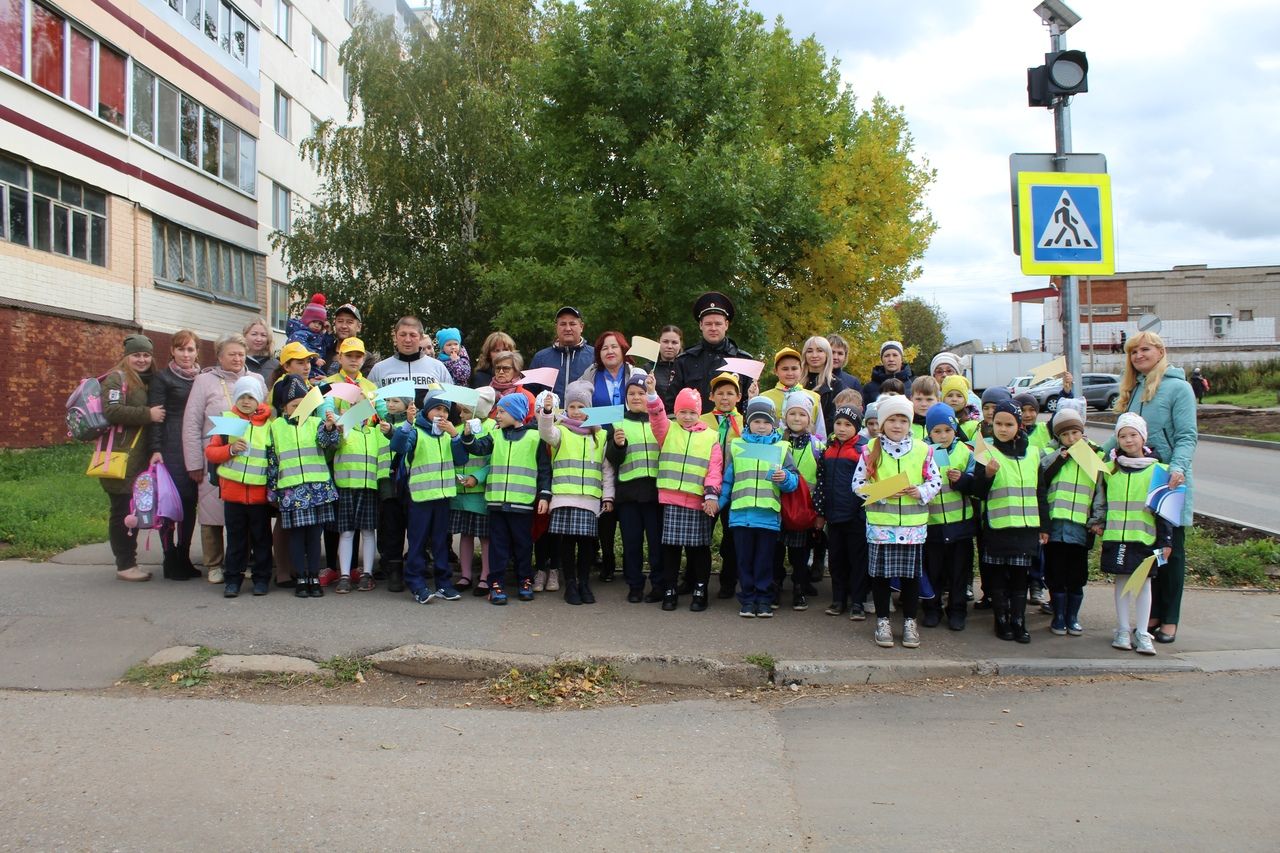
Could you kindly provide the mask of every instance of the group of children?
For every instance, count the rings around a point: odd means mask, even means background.
[[[894,591],[902,614],[901,646],[920,646],[920,625],[965,629],[976,545],[982,588],[1000,639],[1030,642],[1026,616],[1029,576],[1043,565],[1054,634],[1078,636],[1089,549],[1100,535],[1104,571],[1129,575],[1155,550],[1167,559],[1172,529],[1144,504],[1157,463],[1145,446],[1145,424],[1134,414],[1120,416],[1106,474],[1095,476],[1069,452],[1085,439],[1082,414],[1063,405],[1048,426],[1037,422],[1035,400],[1015,400],[1003,389],[989,389],[978,411],[961,376],[914,379],[909,400],[895,379],[882,382],[879,399],[863,412],[858,391],[836,393],[828,426],[817,394],[799,385],[800,353],[787,347],[773,357],[777,386],[743,403],[739,376],[725,372],[712,378],[708,414],[696,389],[680,390],[668,415],[653,376],[634,370],[624,389],[625,414],[617,424],[587,424],[594,389],[586,382],[568,383],[563,403],[549,390],[537,396],[479,388],[474,406],[459,405],[440,389],[429,391],[419,411],[412,397],[380,399],[360,372],[365,346],[349,337],[337,348],[338,371],[318,384],[325,390],[346,382],[376,404],[375,414],[355,426],[338,423],[351,395],[332,395],[300,421],[294,414],[309,390],[314,354],[298,341],[285,346],[280,375],[269,392],[255,375],[238,380],[227,417],[247,421],[242,433],[215,437],[207,447],[226,507],[225,596],[238,596],[248,566],[255,596],[267,593],[271,565],[270,504],[278,507],[297,577],[295,596],[320,597],[321,535],[325,528],[339,532],[337,593],[374,589],[375,550],[391,591],[408,590],[414,601],[457,600],[468,587],[497,606],[507,604],[507,566],[514,562],[517,598],[530,602],[538,591],[560,591],[571,606],[595,603],[590,583],[602,513],[616,512],[623,539],[623,574],[631,603],[652,602],[671,612],[686,593],[694,613],[708,609],[714,527],[721,523],[722,597],[735,594],[743,618],[771,618],[780,605],[790,563],[793,610],[807,610],[816,548],[827,548],[832,600],[825,613],[863,622],[868,594],[874,604],[876,644],[895,646],[890,616]],[[1150,606],[1150,581],[1129,597],[1117,583],[1115,647],[1155,654],[1145,625]],[[540,516],[557,544],[558,568],[534,580],[533,543]],[[458,535],[461,577],[455,585],[450,560],[452,536]],[[357,534],[365,572],[352,572]],[[1127,618],[1131,596],[1138,609],[1136,632]],[[471,577],[478,539],[482,572]]]

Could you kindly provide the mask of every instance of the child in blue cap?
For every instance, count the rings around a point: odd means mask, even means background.
[[[970,447],[959,439],[960,425],[954,410],[946,402],[931,406],[925,417],[926,434],[942,481],[941,491],[930,501],[928,527],[925,551],[925,572],[936,594],[934,598],[924,602],[924,627],[936,627],[941,621],[943,591],[948,595],[946,611],[949,629],[964,630],[967,616],[967,586],[972,569],[975,509],[971,500],[955,487],[971,478],[974,464]]]
[[[457,385],[465,386],[469,384],[472,369],[469,356],[462,342],[460,330],[452,327],[440,329],[436,334],[436,357],[443,363]]]

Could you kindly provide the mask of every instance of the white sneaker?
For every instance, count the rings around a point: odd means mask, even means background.
[[[1113,637],[1112,647],[1119,650],[1132,651],[1133,647],[1130,637],[1130,632],[1123,629],[1115,629]]]
[[[547,572],[539,569],[535,574],[533,585],[533,592],[543,592],[546,586]]]
[[[1138,654],[1153,656],[1157,654],[1153,644],[1153,634],[1141,631],[1135,631],[1134,636],[1134,647]]]
[[[207,582],[211,584],[220,584],[224,583],[224,577],[222,568],[216,567],[208,570],[206,578]]]
[[[874,636],[875,641],[877,645],[883,648],[893,648],[894,642],[890,621],[888,617],[877,619],[877,624]]]
[[[561,587],[560,582],[560,570],[548,570],[545,585],[545,591],[552,592],[559,591]],[[535,582],[535,591],[537,591],[537,586]]]
[[[904,619],[903,626],[903,634],[901,642],[903,647],[912,649],[920,647],[920,638],[917,626],[917,621],[914,619]]]

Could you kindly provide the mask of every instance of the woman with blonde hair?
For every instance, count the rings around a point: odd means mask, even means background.
[[[493,379],[493,354],[500,352],[516,352],[516,346],[512,336],[502,331],[493,331],[486,337],[473,367],[470,383],[472,388],[479,388],[489,386]]]
[[[1172,554],[1153,582],[1153,603],[1148,631],[1161,643],[1174,643],[1177,631],[1186,565],[1185,531],[1193,522],[1192,460],[1198,440],[1195,396],[1182,368],[1169,365],[1165,344],[1158,334],[1144,330],[1124,342],[1125,364],[1115,411],[1136,413],[1144,418],[1148,426],[1147,445],[1170,470],[1170,486],[1175,487],[1185,483],[1187,490],[1180,526],[1174,528]],[[1105,447],[1109,452],[1116,443],[1113,438]]]
[[[806,378],[802,386],[818,394],[825,424],[830,425],[834,421],[835,397],[845,387],[843,383],[834,373],[832,347],[827,338],[814,335],[805,340],[802,349]]]

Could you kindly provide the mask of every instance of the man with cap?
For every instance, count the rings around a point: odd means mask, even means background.
[[[335,310],[332,323],[334,343],[333,349],[328,353],[324,354],[331,365],[338,349],[346,338],[353,337],[360,337],[362,330],[362,316],[359,310],[353,304],[348,302],[340,306]]]
[[[556,331],[553,345],[538,351],[525,370],[550,367],[557,370],[558,374],[553,387],[532,383],[525,386],[536,395],[543,390],[552,390],[558,398],[563,399],[566,385],[577,380],[594,362],[595,350],[583,337],[584,325],[581,312],[573,306],[564,306],[556,313]]]
[[[750,354],[741,351],[727,334],[735,313],[733,303],[722,292],[710,291],[701,295],[693,304],[693,315],[699,326],[703,340],[685,350],[675,359],[675,373],[672,385],[676,388],[691,388],[698,391],[702,399],[704,413],[710,411],[712,406],[710,380],[718,373],[726,358],[753,358]],[[739,375],[740,388],[752,384],[744,398],[755,395],[754,381]]]
[[[415,385],[415,403],[421,408],[429,387],[453,384],[452,377],[443,363],[436,359],[422,354],[421,347],[424,333],[421,321],[416,316],[409,315],[399,318],[393,333],[396,352],[392,357],[381,360],[369,370],[368,379],[378,388],[408,379]]]
[[[875,402],[880,392],[881,385],[886,379],[895,378],[904,384],[904,395],[910,400],[912,392],[911,385],[914,378],[911,368],[904,362],[904,349],[901,342],[894,340],[883,342],[880,348],[881,363],[873,368],[870,379],[863,386],[864,403]]]

